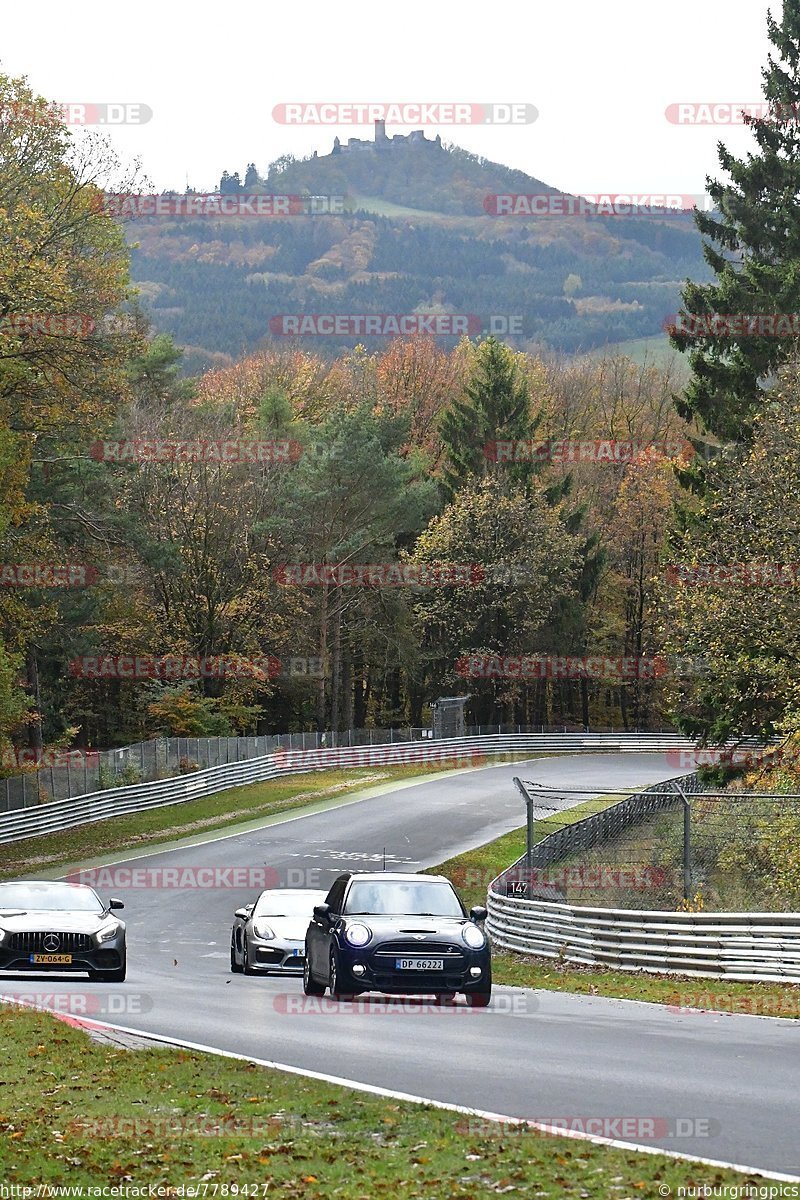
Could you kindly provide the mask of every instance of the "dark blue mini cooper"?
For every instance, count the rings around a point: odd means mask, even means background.
[[[480,925],[486,918],[486,908],[476,907],[468,914],[449,880],[441,876],[407,873],[346,873],[336,879],[323,904],[316,905],[307,932],[303,982],[306,995],[322,995],[327,985],[333,997],[343,998],[367,991],[412,995],[432,995],[451,999],[460,991],[474,1008],[487,1006],[491,996],[491,957],[488,941]]]

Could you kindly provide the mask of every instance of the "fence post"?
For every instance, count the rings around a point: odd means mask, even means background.
[[[679,785],[673,781],[673,785],[683,801],[683,897],[685,901],[690,901],[692,894],[691,849],[691,806],[687,795]]]
[[[524,798],[526,807],[526,876],[528,882],[532,879],[533,817],[533,799],[518,777],[513,777],[513,782]],[[526,895],[529,893],[526,885]]]

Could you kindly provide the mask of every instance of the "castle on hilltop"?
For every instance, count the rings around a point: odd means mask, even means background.
[[[414,130],[406,135],[396,134],[390,137],[385,132],[385,120],[375,120],[374,141],[357,138],[350,138],[344,146],[336,135],[332,151],[334,155],[349,152],[380,151],[392,150],[400,146],[421,146],[441,148],[441,137],[437,134],[435,139],[427,139],[423,130]]]

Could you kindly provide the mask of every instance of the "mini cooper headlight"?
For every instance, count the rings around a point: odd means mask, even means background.
[[[262,921],[255,921],[252,927],[255,937],[264,940],[271,940],[275,938],[275,933],[269,925]]]
[[[120,928],[120,924],[116,922],[112,924],[101,928],[95,936],[98,942],[104,942],[110,940],[118,934]]]
[[[355,923],[347,926],[345,933],[345,939],[352,947],[361,947],[367,944],[372,935],[371,930],[365,925],[361,923]]]
[[[482,949],[486,943],[485,937],[482,931],[476,926],[472,924],[466,924],[462,931],[462,938],[469,947],[475,949]]]

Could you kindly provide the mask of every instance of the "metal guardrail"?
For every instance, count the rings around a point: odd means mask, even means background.
[[[260,757],[278,750],[305,750],[336,746],[344,747],[430,741],[434,732],[429,728],[407,726],[396,728],[357,728],[344,731],[310,731],[252,736],[164,737],[106,750],[80,749],[57,751],[37,759],[34,751],[23,749],[8,750],[11,762],[29,766],[21,773],[0,778],[0,812],[52,801],[85,796],[95,791],[169,778],[194,771]],[[462,736],[482,736],[498,734],[622,733],[618,728],[590,730],[577,727],[555,726],[485,725],[465,728]]]
[[[69,799],[38,804],[34,799],[24,808],[0,814],[0,845],[124,814],[190,801],[233,788],[282,776],[324,769],[410,763],[439,763],[452,761],[454,765],[474,765],[490,755],[510,753],[659,751],[692,749],[689,741],[676,735],[652,734],[504,734],[488,736],[309,750],[280,750],[260,757],[210,768],[175,778],[98,791]]]
[[[743,980],[800,981],[800,913],[746,913],[680,912],[603,908],[502,895],[504,884],[518,876],[526,860],[522,857],[489,885],[487,929],[495,946],[527,954],[608,968]],[[573,852],[587,849],[658,810],[648,792],[665,789],[661,783],[599,813],[549,835],[534,847],[533,866],[546,868]],[[695,774],[675,780],[685,793],[699,794],[703,790]],[[682,802],[677,792],[675,798],[663,796],[663,805]]]
[[[660,973],[675,973],[751,981],[800,981],[800,913],[690,913],[605,909],[499,897],[490,891],[487,929],[496,947],[593,966]]]

